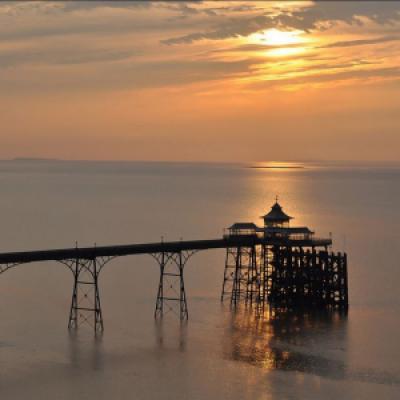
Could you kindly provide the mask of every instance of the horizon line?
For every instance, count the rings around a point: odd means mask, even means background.
[[[205,160],[172,160],[126,159],[71,159],[47,157],[15,157],[11,158],[0,158],[0,162],[21,162],[25,161],[38,162],[93,162],[137,163],[167,163],[171,164],[176,163],[185,164],[255,164],[253,168],[263,168],[268,166],[261,166],[258,164],[267,163],[344,163],[378,163],[387,164],[400,163],[400,159],[398,160],[362,159],[305,159],[257,160],[229,161]]]

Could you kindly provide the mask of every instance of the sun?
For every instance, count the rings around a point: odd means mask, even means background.
[[[304,32],[300,30],[282,31],[274,28],[252,34],[248,38],[248,42],[259,45],[259,51],[262,51],[264,55],[275,57],[288,57],[297,55],[306,51],[306,47],[305,45],[309,40],[303,36]],[[263,46],[266,49],[262,50]]]
[[[299,30],[285,31],[281,31],[277,29],[273,28],[274,29],[270,29],[260,32],[256,33],[252,35],[255,42],[271,46],[281,46],[297,44],[303,43],[306,40],[300,35],[304,32]]]

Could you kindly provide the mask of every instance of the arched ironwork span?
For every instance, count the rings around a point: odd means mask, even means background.
[[[8,263],[4,264],[0,264],[0,274],[4,273],[5,272],[10,269],[22,264],[23,263]]]

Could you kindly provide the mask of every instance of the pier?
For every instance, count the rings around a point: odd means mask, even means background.
[[[306,227],[290,227],[289,222],[292,218],[285,214],[277,200],[269,213],[263,216],[264,226],[260,227],[250,222],[238,222],[228,228],[222,238],[200,240],[145,243],[128,245],[100,246],[6,253],[0,254],[0,274],[19,265],[34,262],[56,261],[70,269],[74,277],[68,324],[69,329],[76,329],[82,323],[86,322],[93,326],[95,332],[102,332],[104,327],[99,288],[99,277],[103,267],[117,257],[144,254],[152,256],[158,265],[160,271],[154,316],[158,318],[162,318],[166,308],[177,307],[180,320],[188,319],[189,315],[184,280],[184,268],[191,257],[198,252],[213,249],[224,249],[226,253],[222,284],[221,301],[228,300],[233,308],[243,303],[252,308],[257,315],[262,315],[267,305],[276,309],[309,308],[332,308],[346,310],[348,306],[347,255],[343,253],[334,253],[328,250],[332,244],[332,238],[317,238],[311,230]]]

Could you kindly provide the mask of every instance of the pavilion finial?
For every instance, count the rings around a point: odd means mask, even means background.
[[[276,203],[278,203],[278,195],[276,195]]]

